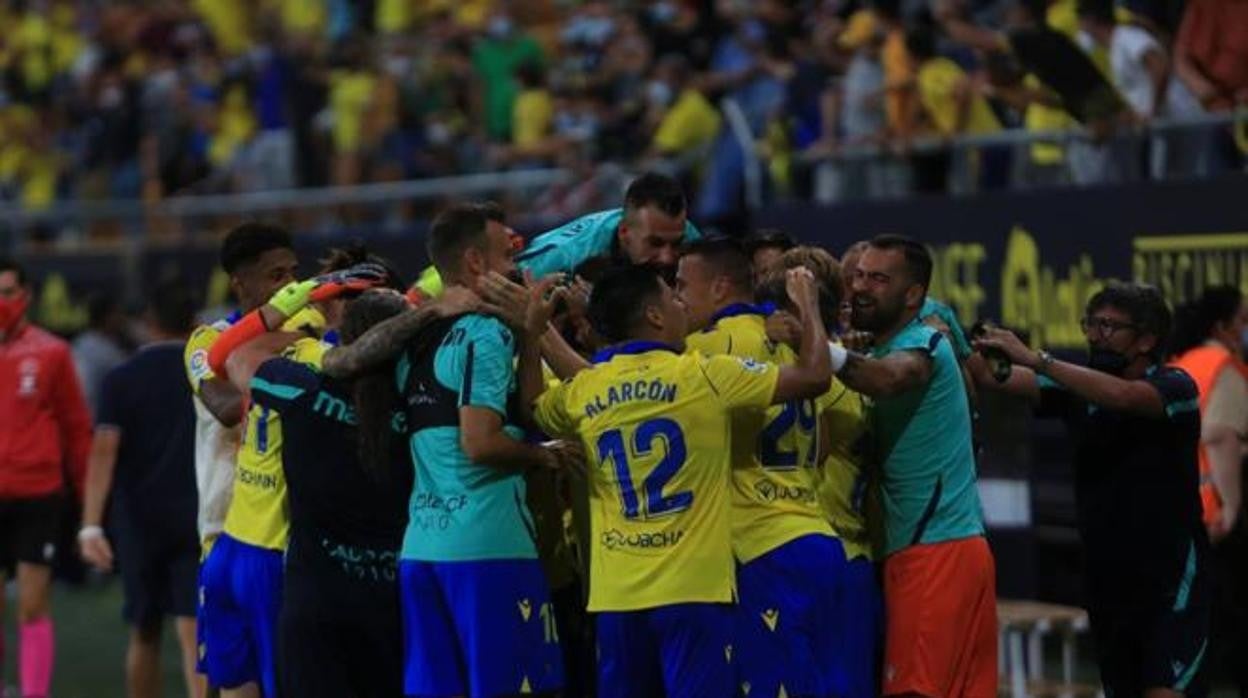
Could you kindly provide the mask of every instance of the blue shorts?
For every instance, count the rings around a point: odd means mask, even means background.
[[[283,556],[281,552],[245,544],[223,534],[217,539],[201,568],[199,635],[201,639],[200,663],[212,686],[225,689],[236,688],[250,682],[258,683],[266,696],[277,696],[277,635],[283,572]]]
[[[852,579],[841,541],[830,536],[808,535],[785,544],[737,568],[739,600],[735,630],[740,682],[754,695],[778,695],[782,692],[796,696],[871,696],[876,673],[874,657],[877,645],[878,609],[873,615],[867,608],[879,608],[878,591],[873,592],[874,600],[863,597],[872,591],[850,588],[855,585],[874,589],[874,579]]]
[[[458,562],[401,561],[399,569],[404,642],[404,688],[406,695],[421,698],[460,696],[480,697],[557,691],[563,687],[562,655],[548,586],[539,561],[526,559]]]
[[[726,698],[737,695],[736,677],[733,671],[733,607],[727,604],[701,603],[686,603],[635,611],[597,613],[596,632],[598,648],[598,698],[635,698],[639,696],[666,696],[670,698]]]

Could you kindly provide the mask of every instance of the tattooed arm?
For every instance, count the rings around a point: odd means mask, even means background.
[[[921,350],[905,350],[877,359],[854,352],[849,352],[844,365],[837,375],[842,382],[853,390],[871,397],[891,397],[921,387],[929,382],[932,374],[932,361],[929,355]]]
[[[460,286],[447,289],[438,300],[407,311],[375,325],[348,345],[333,348],[324,355],[322,369],[325,374],[338,379],[350,378],[396,357],[407,342],[424,326],[434,319],[475,311],[479,306],[480,301],[474,293]]]

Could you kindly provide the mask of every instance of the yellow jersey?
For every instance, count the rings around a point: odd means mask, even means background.
[[[534,411],[537,423],[547,434],[579,437],[586,451],[591,531],[589,612],[638,610],[689,602],[725,603],[735,601],[735,569],[730,532],[729,443],[732,410],[765,408],[774,396],[778,367],[728,356],[706,357],[696,352],[677,354],[671,348],[652,342],[631,342],[598,353],[594,365],[541,395]]]
[[[969,81],[967,74],[958,64],[947,58],[937,57],[925,61],[919,69],[916,76],[919,99],[934,125],[944,135],[954,135],[958,133],[977,134],[993,133],[1001,130],[1001,124],[985,98],[978,94],[971,94],[964,125],[959,132],[957,123],[959,107],[956,94],[959,86]]]
[[[834,535],[816,496],[814,474],[816,464],[816,410],[814,400],[802,400],[751,411],[738,411],[732,416],[731,463],[732,535],[735,555],[740,562],[746,563],[799,537],[815,534]],[[725,354],[755,361],[781,365],[796,364],[796,354],[786,345],[767,339],[764,316],[752,306],[740,305],[723,308],[707,330],[690,336],[686,341],[688,347],[709,356]]]
[[[869,443],[867,399],[834,378],[831,389],[817,401],[825,459],[815,473],[816,490],[825,515],[843,543],[847,559],[864,558],[873,559],[872,537],[867,518],[867,505],[871,490],[868,480],[869,468],[866,451]]]
[[[282,434],[279,414],[266,407],[252,404],[248,407],[237,457],[232,495],[223,531],[238,541],[258,547],[275,550],[285,550],[289,526],[289,513],[281,454]],[[318,368],[329,345],[317,339],[300,338],[281,353],[285,358]]]

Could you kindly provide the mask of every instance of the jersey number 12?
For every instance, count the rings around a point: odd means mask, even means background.
[[[631,519],[649,519],[685,510],[691,506],[694,498],[692,492],[684,491],[664,496],[663,489],[683,465],[687,454],[683,432],[675,421],[665,418],[656,418],[641,423],[632,434],[632,454],[639,458],[650,454],[657,439],[666,443],[666,453],[642,483],[642,494],[644,502],[640,499],[632,481],[626,440],[621,430],[615,429],[602,433],[597,442],[598,461],[605,465],[608,460],[612,462],[616,473],[625,517]]]

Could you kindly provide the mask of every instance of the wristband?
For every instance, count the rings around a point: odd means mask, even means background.
[[[269,299],[268,304],[288,318],[294,315],[308,305],[311,294],[318,284],[314,279],[300,282],[291,282],[279,290]]]
[[[105,537],[103,528],[97,525],[87,525],[82,527],[77,534],[78,541],[82,542],[91,539],[97,539]]]
[[[828,347],[833,373],[838,374],[847,361],[849,352],[844,346],[838,343],[829,342]]]

